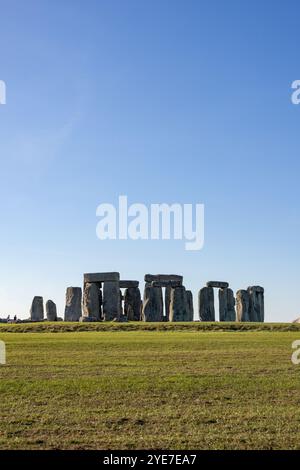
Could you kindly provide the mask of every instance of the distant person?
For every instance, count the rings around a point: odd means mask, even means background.
[[[17,315],[14,315],[14,319],[13,319],[15,323],[17,320]]]

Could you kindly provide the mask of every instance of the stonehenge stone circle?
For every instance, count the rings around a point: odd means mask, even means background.
[[[216,281],[208,281],[206,284],[207,287],[220,288],[222,289],[230,287],[228,282]]]
[[[142,313],[142,317],[143,321],[148,322],[159,322],[163,321],[163,303],[162,288],[158,287],[146,286],[144,292],[144,297]]]
[[[91,283],[87,282],[84,284],[83,299],[83,317],[88,318],[95,321],[100,321],[101,317],[101,298],[100,294],[101,292],[98,283]]]
[[[43,297],[39,296],[35,296],[32,302],[31,308],[30,311],[30,315],[31,321],[37,321],[35,322],[43,321],[44,319],[44,314]]]
[[[171,296],[170,305],[169,318],[171,322],[180,322],[187,321],[188,316],[188,308],[186,290],[184,286],[179,286],[181,287],[176,287],[171,289]]]
[[[219,320],[222,321],[232,322],[236,321],[235,300],[233,291],[229,288],[221,288],[223,289],[219,289]]]
[[[204,288],[200,289],[198,298],[199,302],[199,317],[201,321],[214,322],[215,320],[214,296],[213,288],[214,287],[202,287]]]
[[[57,321],[57,311],[56,304],[51,300],[47,300],[46,305],[46,316],[48,321]]]
[[[65,321],[79,321],[79,320],[82,315],[82,289],[79,287],[68,287],[66,291],[66,300],[65,313],[64,317]]]
[[[192,292],[190,290],[186,290],[187,306],[188,312],[187,317],[187,321],[193,321],[194,317],[194,313],[193,298]]]
[[[246,290],[241,289],[236,292],[236,303],[237,321],[242,322],[249,322],[250,320],[250,315],[249,317],[250,309],[250,296],[248,291]]]
[[[148,274],[144,275],[145,285],[142,302],[139,281],[121,279],[118,272],[84,273],[83,292],[80,287],[67,287],[64,321],[133,321],[158,322],[169,321],[173,322],[186,321],[194,321],[193,295],[190,290],[186,290],[183,284],[183,276],[174,274]],[[227,281],[208,281],[205,287],[201,288],[198,295],[200,322],[215,322],[214,288],[218,288],[219,304],[219,321],[264,322],[264,288],[257,285],[238,290],[235,296]],[[44,321],[43,297],[36,296],[33,300],[30,311],[30,321]],[[58,321],[56,305],[49,299],[46,303],[46,315],[48,321]]]
[[[124,299],[124,313],[128,320],[131,321],[139,321],[140,319],[141,300],[141,296],[140,289],[137,287],[130,287],[125,290]]]
[[[119,320],[121,315],[120,306],[121,299],[120,298],[120,294],[119,281],[105,281],[103,288],[103,317],[104,321]]]

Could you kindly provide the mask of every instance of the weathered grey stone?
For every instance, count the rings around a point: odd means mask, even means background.
[[[229,287],[229,283],[228,282],[218,281],[208,281],[206,284],[207,287],[219,288],[224,289],[222,288],[227,288]]]
[[[101,311],[100,296],[101,291],[97,283],[84,283],[83,300],[83,317],[89,318],[93,318],[100,321],[101,317]]]
[[[175,322],[186,321],[189,316],[187,300],[186,291],[184,286],[179,286],[181,287],[172,288],[171,293],[170,310],[169,314],[169,318],[171,322]]]
[[[43,297],[39,296],[35,296],[32,302],[31,308],[30,311],[30,315],[31,321],[43,321],[44,319],[44,314]]]
[[[154,287],[145,287],[144,294],[144,298],[142,314],[143,321],[148,322],[159,322],[163,321],[163,303],[162,288],[158,287]]]
[[[224,289],[219,289],[219,317],[220,321],[223,321],[232,322],[236,321],[235,300],[234,295],[232,289],[228,288],[222,288]]]
[[[82,289],[79,287],[68,287],[66,291],[66,298],[65,313],[64,315],[65,321],[79,321],[79,320],[82,315]]]
[[[186,322],[187,321],[193,321],[194,319],[194,312],[193,299],[193,295],[191,291],[189,290],[187,290],[186,293],[187,302],[188,314]]]
[[[248,291],[254,291],[262,293],[264,293],[264,288],[260,286],[249,286],[248,289]]]
[[[176,288],[174,287],[179,287],[183,284],[182,283],[181,281],[154,281],[150,284],[154,287],[165,287],[165,288],[169,287]]]
[[[249,313],[250,321],[255,322],[264,322],[264,290],[262,287],[258,286],[251,286],[253,287],[248,287],[248,290],[250,298],[250,306]]]
[[[57,311],[56,304],[51,300],[47,300],[46,305],[46,316],[48,321],[57,321]]]
[[[140,289],[137,287],[130,287],[125,290],[124,299],[124,313],[126,317],[127,317],[129,321],[139,321],[140,319],[141,297]]]
[[[175,281],[179,281],[182,285],[183,279],[184,278],[180,275],[166,274],[160,274],[154,275],[150,274],[146,274],[144,278],[145,282],[147,283],[151,283],[156,281],[161,282]]]
[[[103,292],[103,317],[104,321],[111,321],[115,319],[119,319],[121,315],[120,306],[120,296],[119,281],[109,281],[104,283]]]
[[[215,318],[214,297],[213,287],[202,287],[204,288],[200,289],[198,298],[199,304],[199,317],[201,321],[215,322]]]
[[[170,302],[171,300],[171,290],[172,290],[171,286],[167,286],[165,289],[165,315],[164,319],[165,321],[169,321]]]
[[[119,281],[120,279],[120,274],[117,272],[105,272],[101,273],[85,273],[84,276],[84,283],[88,282],[91,283],[100,283],[114,281]]]
[[[236,292],[236,305],[237,321],[242,322],[249,322],[250,320],[250,296],[248,291],[246,290],[241,289]]]
[[[138,288],[139,286],[139,281],[129,280],[120,280],[119,284],[120,288]]]

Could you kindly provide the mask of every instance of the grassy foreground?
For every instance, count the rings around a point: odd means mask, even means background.
[[[0,449],[244,449],[300,449],[300,367],[291,363],[292,341],[300,338],[300,332],[262,331],[122,331],[42,333],[26,333],[3,332],[0,328],[0,340],[5,341],[7,350],[7,365],[0,367]]]

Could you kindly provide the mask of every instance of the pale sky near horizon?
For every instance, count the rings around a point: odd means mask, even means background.
[[[144,273],[176,273],[184,275],[185,285],[195,294],[209,280],[226,280],[234,290],[252,285],[264,285],[266,321],[291,321],[300,315],[300,298],[298,287],[300,264],[299,248],[300,228],[299,147],[300,107],[291,103],[291,83],[300,78],[297,46],[299,37],[300,7],[297,1],[262,1],[107,0],[0,0],[0,77],[7,85],[7,104],[0,106],[1,214],[0,249],[0,317],[16,314],[26,319],[34,294],[55,301],[63,317],[65,287],[82,285],[83,272],[120,271],[122,278],[143,280]],[[203,203],[205,207],[205,244],[201,251],[184,251],[184,241],[99,241],[96,236],[96,207],[103,202],[117,204],[119,195],[127,195],[129,203]]]

